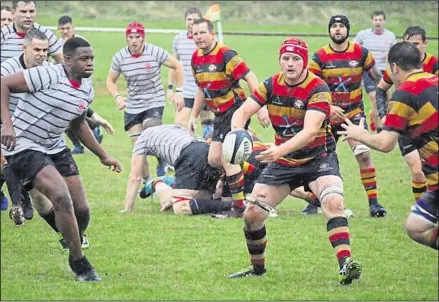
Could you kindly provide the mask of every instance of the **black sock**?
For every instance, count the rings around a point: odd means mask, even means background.
[[[78,274],[81,274],[91,269],[92,269],[92,267],[87,258],[85,257],[87,256],[83,256],[83,258],[77,260],[73,260],[73,258],[70,253],[69,255],[69,259],[68,259],[70,267],[74,273],[75,272],[78,276]]]
[[[21,197],[22,187],[20,183],[17,179],[13,172],[11,167],[9,165],[5,165],[4,172],[5,182],[6,182],[10,197],[11,197],[11,202],[14,206],[16,205],[20,205],[21,207]]]
[[[50,211],[47,213],[43,215],[40,214],[40,215],[55,232],[60,233],[60,232],[57,226],[56,225],[55,218],[55,214],[53,206]]]
[[[82,237],[85,231],[89,224],[90,218],[90,211],[88,210],[86,211],[76,212],[75,214],[77,221],[79,232],[81,240],[82,242]]]
[[[193,215],[207,214],[207,213],[211,214],[218,213],[229,210],[232,206],[232,202],[228,202],[219,200],[200,200],[192,199],[189,203],[189,205],[191,209]]]

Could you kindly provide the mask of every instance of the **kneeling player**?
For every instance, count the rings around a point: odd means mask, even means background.
[[[179,125],[168,125],[156,126],[160,123],[158,119],[156,124],[144,125],[145,130],[140,135],[134,147],[130,174],[127,187],[124,211],[129,212],[133,211],[138,186],[141,182],[143,168],[148,154],[161,158],[168,164],[175,168],[175,180],[171,177],[160,177],[146,184],[141,193],[141,198],[148,198],[155,190],[159,197],[162,211],[166,210],[171,204],[175,214],[193,215],[226,211],[231,208],[231,202],[224,202],[211,199],[220,175],[220,170],[209,165],[208,160],[209,145],[204,141],[199,140],[194,137],[183,127]]]

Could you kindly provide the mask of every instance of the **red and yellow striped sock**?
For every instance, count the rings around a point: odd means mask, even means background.
[[[232,194],[233,206],[239,208],[245,207],[244,206],[244,201],[243,203],[244,197],[244,175],[242,171],[232,176],[227,176],[226,179],[228,183],[229,187],[230,190]]]
[[[412,180],[412,191],[416,202],[417,201],[421,198],[421,197],[427,190],[427,182],[425,179],[423,182],[419,182]]]
[[[364,169],[360,170],[360,172],[361,180],[366,191],[368,197],[369,203],[369,205],[376,204],[378,203],[378,195],[377,190],[376,173],[375,168],[371,168],[369,169]]]
[[[336,254],[340,267],[341,268],[343,264],[346,257],[351,257],[350,241],[350,237],[348,223],[347,219],[344,217],[334,217],[327,222],[327,229],[329,237],[329,240]]]

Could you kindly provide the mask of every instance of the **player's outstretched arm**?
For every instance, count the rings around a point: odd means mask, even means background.
[[[231,128],[232,130],[240,128],[244,128],[245,125],[248,120],[256,113],[261,109],[261,105],[254,100],[253,98],[249,97],[240,107],[233,115],[231,123]]]
[[[115,159],[108,155],[104,148],[98,143],[89,126],[85,119],[85,112],[82,116],[74,120],[70,124],[70,128],[82,143],[100,159],[101,163],[110,168],[112,168],[113,171],[120,172],[123,170],[119,162]]]
[[[131,212],[133,211],[138,189],[142,181],[143,177],[143,171],[145,163],[146,158],[143,154],[141,155],[133,155],[131,162],[131,169],[129,177],[127,183],[125,199],[125,208],[120,212]]]
[[[182,65],[178,60],[177,58],[173,56],[169,56],[167,60],[163,64],[169,68],[169,69],[173,71],[173,75],[175,78],[176,84],[176,88],[175,92],[173,96],[173,101],[175,105],[177,113],[178,112],[184,107],[183,90],[184,74]]]
[[[377,134],[373,134],[368,131],[364,128],[364,119],[363,117],[358,125],[353,124],[349,119],[345,119],[345,123],[340,126],[346,130],[341,131],[337,131],[339,135],[343,135],[343,140],[350,139],[360,142],[364,144],[373,149],[383,152],[387,153],[394,149],[399,137],[399,133],[394,131],[383,130]]]
[[[116,106],[119,110],[123,110],[125,108],[127,99],[119,94],[117,86],[117,81],[120,76],[120,72],[114,71],[115,70],[110,70],[108,75],[107,78],[106,83],[107,89],[113,97],[114,100],[116,104]]]

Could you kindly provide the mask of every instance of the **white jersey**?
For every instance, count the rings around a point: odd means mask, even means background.
[[[25,150],[33,150],[42,152],[48,154],[57,154],[67,147],[63,134],[71,121],[83,115],[89,107],[92,100],[94,92],[89,82],[84,79],[80,85],[74,83],[69,80],[62,63],[55,65],[34,67],[23,71],[29,92],[24,94],[17,106],[12,117],[12,120],[16,135],[16,148],[12,151],[2,150],[6,156],[15,154]]]
[[[177,35],[174,40],[173,45],[173,49],[178,55],[181,63],[183,67],[184,74],[183,97],[186,98],[195,98],[197,87],[192,71],[191,65],[191,61],[193,53],[197,50],[196,44],[192,38],[188,36],[187,32],[182,32]]]
[[[1,55],[1,62],[9,58],[18,56],[23,53],[22,44],[25,34],[17,33],[14,22],[13,24],[6,26],[1,29],[0,43]],[[62,45],[60,40],[56,38],[52,31],[41,25],[34,23],[34,28],[40,31],[45,34],[48,39],[49,48],[48,49],[48,56],[54,56],[62,53]]]
[[[354,42],[359,44],[363,46],[369,50],[372,54],[375,60],[377,66],[380,70],[384,71],[386,67],[386,54],[395,43],[396,45],[396,38],[393,32],[389,31],[385,29],[381,34],[374,33],[373,29],[369,28],[361,31],[355,36]]]
[[[162,125],[160,126],[150,127],[143,131],[137,140],[133,149],[133,155],[153,155],[166,161],[169,165],[174,166],[177,159],[180,157],[182,150],[197,139],[190,134],[187,129],[179,125]]]
[[[150,109],[165,106],[165,95],[161,78],[160,68],[167,60],[170,54],[162,48],[145,42],[144,50],[142,54],[138,56],[132,56],[127,46],[115,54],[112,60],[111,71],[122,73],[127,83],[127,102],[125,111],[130,114],[137,114]]]

